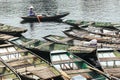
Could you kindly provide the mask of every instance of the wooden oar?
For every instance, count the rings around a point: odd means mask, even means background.
[[[70,80],[70,76],[63,71],[64,70],[59,70],[60,73],[65,77]]]

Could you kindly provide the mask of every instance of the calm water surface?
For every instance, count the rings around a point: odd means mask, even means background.
[[[120,1],[118,0],[0,0],[0,23],[2,23],[13,26],[18,27],[27,28],[28,30],[27,32],[23,34],[25,36],[29,38],[40,39],[45,36],[51,34],[53,34],[65,36],[65,35],[62,31],[69,29],[72,26],[70,26],[66,24],[54,22],[49,22],[31,23],[27,23],[23,24],[19,23],[23,20],[19,17],[24,16],[26,16],[28,13],[28,7],[31,5],[35,6],[34,7],[34,11],[37,13],[49,13],[62,12],[67,11],[71,13],[67,16],[62,19],[66,19],[82,20],[89,21],[96,21],[113,22],[120,22]]]

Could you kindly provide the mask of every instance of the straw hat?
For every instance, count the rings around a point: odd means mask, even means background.
[[[33,8],[32,9],[35,7],[31,6],[30,5],[29,9]]]

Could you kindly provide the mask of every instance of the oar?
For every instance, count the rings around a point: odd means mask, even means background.
[[[60,73],[65,77],[70,80],[70,76],[63,71],[64,70],[59,70]]]
[[[101,71],[97,69],[90,66],[87,66],[88,68],[98,72],[103,75],[105,76],[110,80],[112,79],[108,76],[108,75]]]

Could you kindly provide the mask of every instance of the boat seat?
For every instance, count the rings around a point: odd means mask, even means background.
[[[101,62],[106,61],[120,61],[120,57],[111,57],[107,58],[99,58]]]
[[[89,69],[77,69],[75,70],[70,70],[64,71],[68,74],[74,74],[83,73],[87,73],[93,71]]]
[[[30,70],[35,71],[41,70],[47,68],[46,66],[42,66],[38,67],[34,66],[30,66],[26,67],[23,67],[16,70],[20,73],[26,73],[24,72],[31,73],[28,71],[32,71]]]
[[[48,42],[44,43],[34,48],[36,48],[41,49],[42,47],[52,45],[50,44],[54,44],[51,42]]]
[[[28,50],[17,50],[19,51],[8,52],[2,53],[4,52],[0,52],[0,56],[7,55],[16,54],[21,53],[28,52]]]
[[[6,62],[8,63],[16,61],[20,61],[25,60],[32,58],[35,58],[37,56],[31,55],[27,56],[23,56],[19,58],[11,59],[10,59],[7,61]]]
[[[9,46],[13,46],[13,44],[2,44],[1,43],[0,48],[4,48]]]
[[[80,61],[80,59],[69,59],[71,60],[66,60],[54,61],[53,64],[58,64],[71,63],[76,61]]]
[[[39,40],[34,39],[34,40],[29,41],[22,44],[22,45],[26,46],[27,45],[33,44],[39,41]]]
[[[118,57],[112,57],[114,58],[111,57],[109,58],[100,58],[100,62],[103,67],[120,67],[120,58]]]
[[[8,65],[14,67],[16,69],[22,68],[30,66],[35,66],[27,61],[14,61],[16,62],[8,63],[7,62]]]

